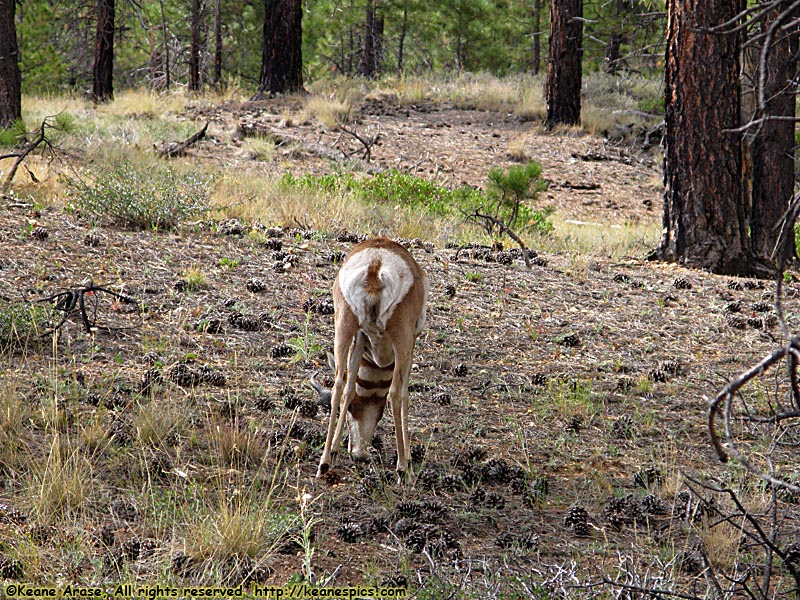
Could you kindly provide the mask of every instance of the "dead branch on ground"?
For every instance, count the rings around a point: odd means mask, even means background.
[[[520,246],[525,263],[528,269],[532,268],[529,255],[529,251],[526,245],[523,241],[503,220],[491,215],[480,213],[477,208],[474,213],[466,215],[466,219],[475,221],[482,220],[493,227],[496,226],[499,228],[501,234],[505,233]]]
[[[5,195],[10,187],[12,181],[18,169],[28,155],[41,146],[45,147],[43,152],[48,153],[54,158],[56,155],[56,149],[52,142],[48,137],[47,130],[60,130],[60,128],[51,122],[52,116],[47,116],[42,121],[35,133],[33,139],[14,152],[0,155],[0,160],[11,158],[16,159],[8,173],[0,186],[0,195]],[[33,181],[37,181],[32,172],[28,168],[28,172]]]
[[[164,145],[156,151],[159,157],[174,158],[183,155],[186,149],[192,146],[205,137],[209,124],[208,120],[201,130],[200,130],[188,138],[181,142],[173,142]]]
[[[361,158],[366,162],[370,162],[372,148],[379,142],[381,135],[380,130],[374,135],[369,135],[369,127],[363,135],[353,128],[349,128],[342,122],[338,122],[337,125],[340,130],[356,139],[364,148]],[[346,153],[342,152],[346,157],[350,157]]]

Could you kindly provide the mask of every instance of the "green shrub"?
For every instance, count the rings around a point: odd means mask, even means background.
[[[12,147],[16,146],[25,139],[27,132],[25,124],[20,118],[10,127],[6,129],[0,129],[0,147]]]
[[[200,216],[210,210],[210,197],[213,185],[213,177],[192,173],[180,174],[168,167],[158,167],[139,171],[126,162],[96,174],[92,181],[64,176],[71,208],[95,221],[132,229],[174,229],[182,222]]]
[[[541,178],[541,166],[535,162],[530,162],[526,165],[518,165],[510,167],[506,173],[498,167],[492,168],[489,173],[489,182],[487,192],[487,201],[485,208],[496,218],[501,220],[509,226],[515,228],[521,224],[524,229],[536,225],[536,229],[543,233],[547,233],[552,229],[552,225],[547,229],[546,224],[546,215],[535,212],[525,200],[534,200],[537,194],[546,189],[546,184]],[[544,227],[547,231],[541,231]]]
[[[0,350],[10,350],[22,348],[31,340],[36,339],[44,333],[51,321],[50,311],[44,306],[22,302],[17,302],[0,298]]]
[[[498,168],[490,170],[486,195],[478,189],[466,185],[452,190],[429,180],[394,170],[389,170],[370,176],[358,177],[352,173],[332,173],[319,176],[309,175],[298,177],[286,173],[281,181],[282,186],[329,194],[351,194],[361,201],[404,206],[423,210],[436,217],[470,215],[477,211],[490,214],[512,226],[543,234],[549,233],[554,227],[548,218],[553,209],[534,211],[527,202],[535,199],[537,193],[545,188],[539,163],[532,162],[527,165],[512,166],[507,173]]]

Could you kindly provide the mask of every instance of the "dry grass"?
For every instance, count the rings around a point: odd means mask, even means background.
[[[67,515],[76,515],[89,508],[87,503],[92,494],[94,486],[91,463],[60,433],[55,433],[52,437],[46,457],[33,461],[27,487],[32,499],[33,509],[42,523],[51,523]]]
[[[304,114],[306,118],[311,117],[315,118],[323,125],[331,129],[335,129],[340,123],[347,123],[350,119],[350,117],[353,107],[352,101],[348,98],[341,99],[317,95],[307,97],[304,106]]]
[[[556,214],[553,218],[555,230],[552,234],[540,238],[534,246],[550,252],[567,252],[577,256],[614,258],[631,257],[641,257],[657,245],[661,231],[657,223],[605,224],[561,219]]]

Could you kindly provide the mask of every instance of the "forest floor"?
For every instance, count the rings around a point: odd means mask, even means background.
[[[325,480],[314,479],[327,419],[307,381],[315,370],[330,375],[324,356],[333,334],[329,293],[338,263],[361,232],[292,230],[289,223],[198,222],[172,233],[91,228],[75,213],[0,203],[0,297],[44,297],[91,279],[138,299],[146,310],[133,329],[85,333],[74,314],[56,336],[3,354],[0,564],[5,579],[106,586],[121,581],[233,585],[254,580],[279,586],[303,578],[330,585],[407,585],[419,597],[589,597],[613,594],[605,580],[702,596],[712,572],[761,577],[759,547],[740,543],[741,533],[720,517],[735,512],[726,498],[686,479],[736,486],[755,513],[768,506],[770,492],[742,470],[721,465],[710,444],[706,423],[708,397],[782,343],[773,314],[773,283],[724,277],[632,257],[617,259],[538,251],[530,271],[514,250],[441,247],[408,240],[409,248],[432,280],[427,325],[419,339],[412,372],[410,421],[415,475],[402,484],[395,481],[391,414],[382,420],[371,465],[357,465],[345,456]],[[411,171],[449,185],[481,185],[490,166],[513,164],[509,145],[541,163],[550,188],[540,198],[565,219],[613,226],[660,220],[660,160],[647,152],[569,130],[551,133],[509,115],[434,105],[403,105],[383,97],[364,102],[356,114],[355,128],[382,132],[371,165]],[[252,169],[270,173],[323,173],[332,168],[318,148],[359,150],[356,140],[297,117],[285,101],[188,107],[187,118],[212,122],[208,136],[188,151],[194,158],[227,170]],[[264,162],[247,155],[237,133],[256,127],[293,142]],[[779,547],[800,535],[800,508],[778,501]],[[749,407],[763,415],[776,379],[771,372],[756,380]],[[800,326],[800,286],[789,282],[784,306],[790,330]],[[771,455],[783,476],[800,475],[795,451],[782,447]],[[740,426],[756,452],[767,435],[757,426]],[[789,590],[785,568],[777,564],[771,585]],[[114,306],[97,321],[123,317]]]

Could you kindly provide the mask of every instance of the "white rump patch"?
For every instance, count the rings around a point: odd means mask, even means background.
[[[397,305],[405,298],[413,283],[413,274],[405,260],[393,252],[382,248],[366,248],[350,258],[338,273],[339,285],[345,300],[357,318],[361,328],[376,326],[380,332],[384,331],[387,323]],[[376,258],[380,260],[379,279],[384,287],[380,295],[378,317],[375,324],[368,322],[367,313],[371,306],[371,301],[365,289],[367,274],[370,265]]]

